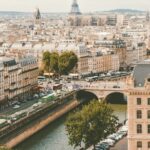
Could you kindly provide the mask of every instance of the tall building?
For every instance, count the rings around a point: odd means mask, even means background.
[[[128,150],[150,150],[150,105],[150,64],[146,63],[141,63],[143,64],[139,64],[135,67],[133,75],[132,84],[130,88],[128,90]]]
[[[36,8],[35,12],[34,13],[34,29],[32,33],[33,37],[34,36],[41,33],[42,26],[41,23],[41,14],[39,8]]]
[[[36,8],[35,12],[34,13],[34,19],[36,20],[40,20],[41,18],[41,14],[39,8]]]
[[[150,20],[150,16],[149,11],[147,11],[146,16],[146,22],[149,22]]]
[[[114,26],[116,26],[117,22],[117,15],[109,15],[111,16],[107,16],[107,25]]]
[[[77,0],[73,0],[72,6],[70,14],[73,15],[80,15],[81,14],[78,3],[77,4]]]
[[[14,101],[23,100],[27,99],[34,94],[34,90],[37,86],[38,68],[37,64],[37,60],[35,57],[31,56],[25,56],[21,58],[14,58],[2,56],[1,58],[0,56],[0,109],[5,107],[14,103]]]

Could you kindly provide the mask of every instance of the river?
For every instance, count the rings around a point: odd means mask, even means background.
[[[74,150],[74,148],[68,145],[68,139],[66,133],[64,124],[67,116],[64,116],[51,124],[25,141],[16,147],[15,150]],[[112,108],[114,109],[114,113],[119,117],[119,121],[122,122],[126,119],[126,115],[127,105],[123,105],[111,104]]]

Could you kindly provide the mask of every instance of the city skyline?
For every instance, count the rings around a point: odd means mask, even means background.
[[[32,12],[34,8],[39,7],[42,12],[70,12],[71,8],[72,0],[56,0],[54,1],[50,0],[46,0],[43,4],[43,1],[41,0],[19,0],[12,0],[14,1],[10,3],[10,1],[8,0],[0,0],[1,5],[0,6],[0,11],[13,11],[28,12]],[[87,12],[102,11],[116,9],[132,9],[145,10],[149,10],[149,1],[147,0],[142,0],[132,1],[128,0],[124,1],[118,0],[108,0],[102,1],[102,0],[98,2],[98,0],[92,0],[88,1],[84,0],[78,0],[78,3],[80,7],[81,12]]]

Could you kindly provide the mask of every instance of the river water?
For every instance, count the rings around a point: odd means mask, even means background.
[[[31,137],[27,140],[22,143],[15,148],[15,150],[74,150],[74,148],[68,145],[68,139],[66,133],[64,124],[67,116],[65,116],[54,122],[42,130]],[[122,122],[126,119],[126,115],[127,105],[123,105],[111,104],[112,108],[114,109],[114,113],[118,116],[120,122]]]

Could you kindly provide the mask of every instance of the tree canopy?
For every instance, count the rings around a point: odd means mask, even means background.
[[[78,59],[75,53],[74,53],[70,51],[64,51],[66,52],[62,52],[60,55],[56,52],[51,52],[53,53],[48,52],[44,52],[43,57],[43,61],[45,68],[44,66],[45,71],[49,72],[51,71],[55,73],[63,74],[67,74],[76,66]]]
[[[11,149],[4,147],[0,147],[0,150],[11,150]]]
[[[76,55],[72,52],[64,52],[60,55],[59,62],[59,69],[61,74],[67,74],[74,68],[77,63],[78,59]]]
[[[44,69],[45,70],[48,72],[50,72],[50,56],[51,56],[50,52],[47,51],[43,53],[43,57]]]
[[[51,71],[56,72],[54,73],[59,73],[58,63],[59,59],[59,54],[56,52],[52,52],[50,55],[50,65]]]
[[[116,126],[118,122],[118,118],[114,115],[113,116],[113,111],[110,106],[105,103],[96,101],[93,101],[89,103],[89,105],[84,106],[82,110],[78,112],[70,114],[66,122],[66,129],[68,136],[69,140],[69,144],[75,147],[81,146],[81,143],[84,143],[86,148],[92,145],[95,147],[96,144],[101,140],[105,138],[110,134],[114,133],[116,129]]]

